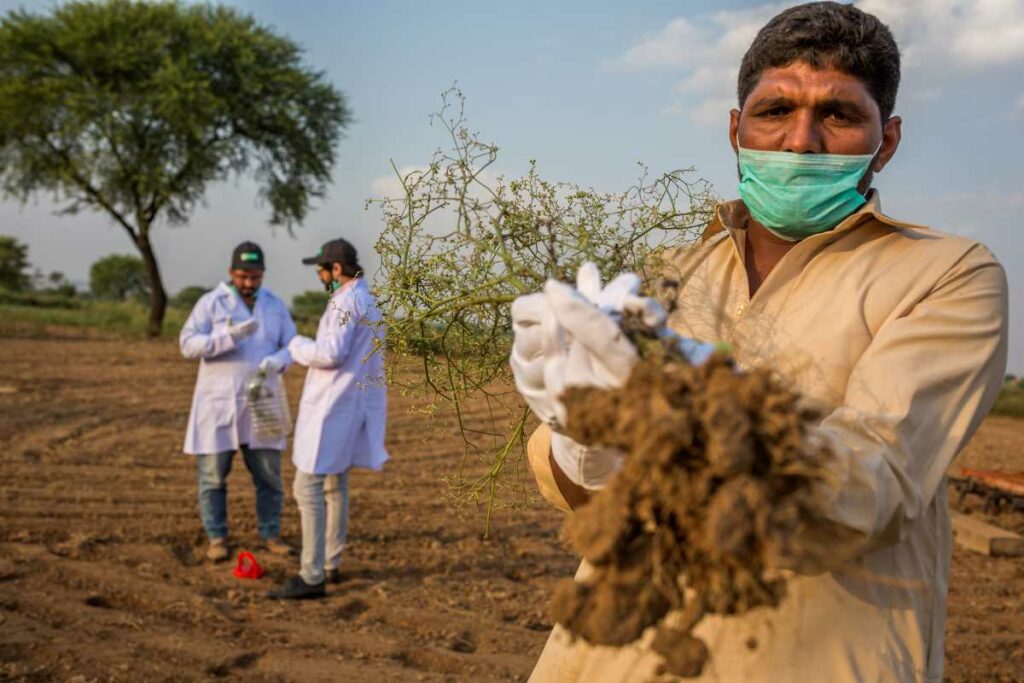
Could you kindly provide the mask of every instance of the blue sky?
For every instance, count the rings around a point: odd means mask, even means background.
[[[245,181],[214,187],[187,227],[159,227],[154,236],[169,292],[190,284],[212,284],[223,275],[232,246],[245,238],[260,241],[268,255],[268,286],[287,297],[315,285],[313,274],[298,263],[324,240],[341,234],[353,240],[373,269],[372,247],[381,224],[378,212],[364,210],[364,201],[389,185],[390,166],[423,166],[443,140],[442,131],[427,124],[441,93],[456,80],[465,94],[471,127],[500,146],[499,171],[513,177],[535,158],[543,177],[618,191],[635,181],[639,161],[657,172],[693,165],[723,197],[735,197],[735,160],[726,138],[738,61],[760,24],[787,4],[723,1],[601,3],[592,1],[503,3],[322,0],[262,0],[231,3],[304,45],[309,63],[321,68],[348,98],[356,119],[342,140],[331,192],[293,237],[267,226],[267,212],[255,204],[253,186]],[[1007,268],[1014,303],[1024,291],[1024,0],[862,0],[856,4],[877,14],[893,28],[904,56],[903,83],[895,112],[903,117],[904,141],[894,161],[876,180],[886,212],[898,218],[973,237],[989,245]],[[0,201],[1,232],[28,242],[32,264],[85,281],[90,263],[104,254],[133,252],[126,236],[101,215],[57,216],[46,197],[25,207]],[[1024,373],[1024,319],[1011,308],[1011,370]],[[45,11],[53,2],[0,2],[0,10]]]

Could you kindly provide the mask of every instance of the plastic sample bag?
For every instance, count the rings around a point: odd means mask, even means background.
[[[259,440],[266,441],[285,438],[291,430],[292,422],[285,387],[280,374],[275,372],[268,374],[258,370],[245,384],[247,404],[250,410],[254,437]]]

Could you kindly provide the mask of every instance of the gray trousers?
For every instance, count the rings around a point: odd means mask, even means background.
[[[317,475],[296,471],[293,486],[293,492],[300,514],[302,533],[302,542],[300,576],[308,585],[323,583],[325,568],[338,569],[347,538],[349,511],[348,472],[336,475]]]

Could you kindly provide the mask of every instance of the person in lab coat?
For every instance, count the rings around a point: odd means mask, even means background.
[[[325,313],[321,318],[315,340],[298,335],[288,346],[293,361],[309,367],[298,412],[293,443],[293,460],[296,470],[293,491],[300,513],[302,529],[301,571],[269,594],[274,599],[304,599],[324,597],[326,581],[340,581],[339,567],[348,529],[348,472],[354,466],[379,471],[388,457],[384,446],[387,400],[384,372],[381,316],[375,299],[365,283],[355,248],[343,238],[326,242],[316,256],[302,260],[307,265],[316,265],[318,277],[331,296]]]
[[[180,334],[180,350],[185,359],[199,359],[200,363],[183,451],[196,457],[200,517],[209,540],[206,558],[216,562],[228,558],[227,487],[226,482],[235,452],[240,449],[256,490],[256,511],[259,534],[266,548],[276,554],[290,554],[291,548],[280,539],[280,521],[283,499],[280,458],[286,443],[285,437],[263,442],[254,436],[251,417],[244,395],[244,384],[255,372],[282,373],[292,362],[286,347],[297,332],[286,304],[261,284],[265,267],[263,251],[255,243],[245,242],[234,248],[228,279],[201,297],[192,310]]]

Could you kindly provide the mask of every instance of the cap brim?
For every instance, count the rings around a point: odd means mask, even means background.
[[[310,265],[326,263],[323,256],[313,256],[315,257],[303,258],[302,261],[303,264]]]

